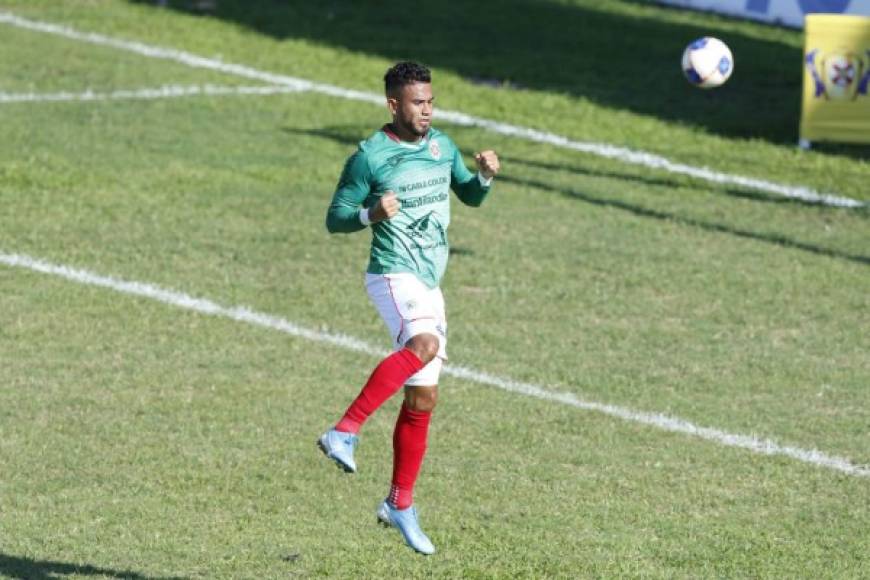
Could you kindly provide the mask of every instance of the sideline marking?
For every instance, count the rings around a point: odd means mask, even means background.
[[[520,382],[460,366],[445,365],[442,372],[459,379],[464,379],[508,391],[585,410],[598,412],[631,422],[640,423],[667,431],[689,435],[731,447],[735,447],[766,455],[781,455],[806,463],[838,471],[853,476],[870,477],[870,467],[855,465],[845,458],[828,455],[817,450],[809,450],[777,443],[770,439],[760,439],[753,436],[730,433],[713,428],[699,426],[683,419],[662,414],[635,411],[624,407],[584,400],[570,393],[549,391],[538,385]],[[388,351],[377,348],[362,340],[343,334],[322,332],[301,326],[282,318],[255,311],[243,306],[223,306],[207,299],[199,298],[146,283],[123,280],[61,265],[57,265],[24,255],[0,253],[0,263],[61,277],[78,283],[106,288],[130,295],[147,298],[196,312],[230,319],[282,332],[292,336],[327,344],[353,351],[380,357],[386,356]]]
[[[300,91],[292,87],[282,86],[225,86],[207,84],[203,85],[165,85],[155,88],[147,88],[124,90],[117,90],[109,92],[95,92],[91,90],[77,93],[67,92],[45,93],[10,93],[0,92],[0,103],[44,102],[91,101],[120,100],[125,99],[150,99],[173,98],[206,95],[267,95],[292,93]]]
[[[603,143],[576,141],[557,134],[472,116],[456,111],[436,110],[436,117],[458,125],[479,127],[504,135],[546,144],[678,174],[682,174],[715,183],[735,185],[813,203],[848,208],[865,207],[867,203],[846,197],[823,193],[804,186],[791,186],[754,178],[725,173],[675,162],[659,155]],[[196,68],[212,70],[283,86],[292,87],[300,92],[309,91],[346,99],[368,102],[384,106],[384,96],[348,89],[289,76],[262,71],[242,65],[224,62],[179,50],[157,47],[134,41],[128,41],[93,33],[84,33],[67,26],[25,19],[8,12],[0,12],[0,22],[25,29],[57,35],[76,40],[123,50],[151,58],[170,60]]]

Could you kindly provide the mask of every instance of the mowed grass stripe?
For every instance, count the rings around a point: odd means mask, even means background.
[[[581,409],[599,412],[628,421],[636,422],[668,431],[689,435],[728,446],[741,448],[765,455],[781,455],[806,463],[861,477],[870,476],[870,469],[852,464],[848,459],[828,455],[816,450],[807,450],[748,435],[734,434],[707,427],[701,427],[682,419],[661,414],[640,412],[618,406],[583,400],[570,393],[553,392],[536,385],[516,381],[468,368],[448,365],[443,370],[448,375],[536,398],[560,403]],[[146,283],[121,280],[66,266],[53,264],[24,255],[0,253],[0,263],[57,276],[80,283],[107,288],[127,294],[153,299],[167,304],[210,315],[219,316],[279,331],[294,336],[376,356],[385,356],[386,352],[356,338],[342,334],[322,332],[304,327],[282,318],[259,312],[243,306],[222,306],[210,300],[191,296]]]
[[[863,208],[866,203],[850,198],[828,193],[822,193],[808,187],[786,185],[739,175],[729,174],[675,162],[658,155],[603,143],[575,141],[561,135],[473,116],[457,111],[441,110],[437,112],[438,118],[463,126],[480,127],[502,135],[537,142],[677,174],[684,175],[719,184],[731,184],[808,202],[847,208]],[[175,61],[192,67],[206,69],[291,87],[300,91],[311,91],[331,96],[383,105],[383,96],[375,94],[258,70],[244,65],[227,63],[182,51],[153,46],[138,42],[114,38],[94,33],[83,33],[65,26],[25,19],[8,12],[0,12],[0,23],[136,53],[145,57]]]

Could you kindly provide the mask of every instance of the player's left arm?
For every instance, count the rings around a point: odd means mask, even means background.
[[[485,150],[474,155],[478,170],[476,174],[471,173],[466,166],[458,149],[454,149],[455,153],[452,170],[451,187],[462,202],[467,205],[476,207],[481,205],[491,188],[492,180],[500,170],[499,158],[493,150]]]

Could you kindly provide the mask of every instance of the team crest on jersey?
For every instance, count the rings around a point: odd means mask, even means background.
[[[431,155],[435,160],[439,160],[441,156],[441,152],[440,147],[436,140],[430,140],[429,145],[429,151]]]

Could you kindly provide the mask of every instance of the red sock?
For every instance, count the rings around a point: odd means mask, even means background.
[[[428,430],[432,413],[431,411],[417,411],[409,409],[403,403],[396,425],[393,438],[394,448],[394,467],[391,487],[388,501],[398,509],[405,509],[411,506],[413,502],[413,489],[420,470],[427,446]]]
[[[385,358],[374,370],[360,393],[348,408],[341,420],[336,424],[335,429],[343,432],[358,433],[362,425],[372,413],[403,386],[406,380],[418,371],[424,366],[422,362],[411,350],[405,348]]]

